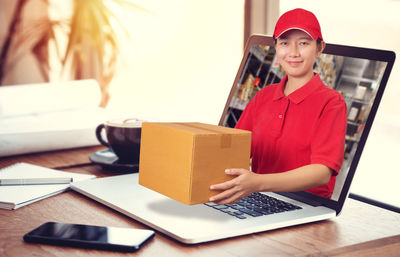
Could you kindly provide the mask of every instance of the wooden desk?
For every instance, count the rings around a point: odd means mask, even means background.
[[[303,225],[212,242],[195,245],[185,245],[157,232],[155,238],[136,253],[122,253],[25,243],[21,238],[25,233],[47,221],[52,221],[138,228],[145,228],[144,225],[73,191],[69,191],[12,211],[0,209],[0,256],[148,256],[216,256],[220,257],[229,256],[338,256],[400,256],[400,216],[396,213],[385,210],[350,199],[346,203],[340,216],[330,220]],[[111,172],[103,171],[98,165],[90,164],[88,155],[102,147],[92,147],[79,149],[28,155],[14,157],[0,158],[0,168],[17,162],[22,161],[53,168],[64,166],[64,170],[94,174],[98,176],[104,176],[115,175]]]

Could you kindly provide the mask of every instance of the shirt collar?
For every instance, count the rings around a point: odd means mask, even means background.
[[[290,100],[296,104],[298,104],[301,102],[309,95],[313,92],[323,83],[320,78],[319,74],[315,74],[313,78],[308,82],[300,88],[296,90],[287,96]],[[286,97],[283,92],[284,90],[285,85],[287,81],[287,75],[285,75],[282,79],[277,88],[275,92],[273,100],[278,100],[282,98]]]

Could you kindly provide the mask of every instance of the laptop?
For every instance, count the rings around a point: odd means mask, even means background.
[[[139,185],[137,173],[122,175],[72,183],[72,189],[148,226],[182,243],[193,244],[234,237],[333,218],[339,214],[348,195],[349,189],[381,99],[395,59],[395,54],[389,51],[331,44],[327,44],[326,49],[315,65],[315,72],[319,73],[326,85],[339,91],[345,99],[348,110],[348,119],[344,162],[336,181],[334,192],[329,199],[303,191],[299,192],[275,193],[268,192],[256,193],[232,205],[217,205],[213,203],[186,205]],[[219,125],[234,127],[245,107],[258,90],[272,83],[277,83],[284,75],[276,61],[273,38],[262,35],[252,35],[247,42],[242,60],[220,120]]]

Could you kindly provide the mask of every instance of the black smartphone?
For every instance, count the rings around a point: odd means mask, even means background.
[[[53,222],[48,222],[43,224],[31,231],[25,234],[23,238],[25,242],[36,243],[42,243],[63,246],[97,249],[105,250],[131,252],[137,250],[147,241],[154,236],[155,232],[151,230],[127,228],[111,227],[76,224]]]

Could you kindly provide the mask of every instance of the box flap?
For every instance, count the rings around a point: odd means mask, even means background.
[[[231,128],[220,126],[202,123],[196,122],[190,123],[158,123],[166,127],[175,128],[193,134],[218,134],[222,133],[227,134],[242,134],[245,130]],[[252,132],[247,132],[250,133]]]

